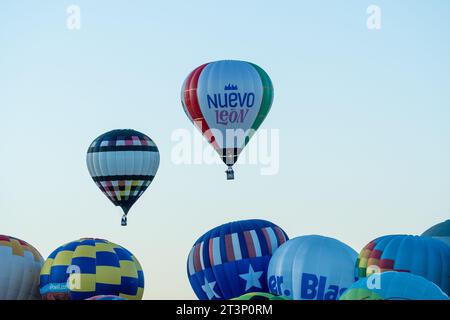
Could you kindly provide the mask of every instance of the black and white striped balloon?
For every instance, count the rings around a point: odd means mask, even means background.
[[[149,186],[154,178],[159,166],[160,158],[158,148],[151,138],[140,132],[129,129],[122,130],[113,130],[101,135],[92,142],[87,152],[87,166],[90,174],[94,181],[100,189],[116,206],[120,206],[124,213],[122,220],[122,225],[126,225],[128,212],[133,205]]]

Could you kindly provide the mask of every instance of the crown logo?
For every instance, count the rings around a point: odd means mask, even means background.
[[[224,89],[225,91],[238,90],[238,86],[236,85],[229,84],[225,86]]]

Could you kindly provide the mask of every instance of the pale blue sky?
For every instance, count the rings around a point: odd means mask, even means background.
[[[321,234],[338,238],[358,250],[375,236],[392,233],[419,233],[450,216],[450,1],[367,1],[363,0],[329,1],[113,1],[1,0],[0,5],[0,189],[1,233],[22,238],[37,247],[45,257],[60,244],[86,236],[105,238],[129,248],[143,264],[146,278],[145,298],[194,298],[185,271],[186,258],[192,244],[202,233],[215,226],[235,219],[262,218],[278,223],[291,237],[307,234]],[[181,108],[179,93],[183,80],[191,70],[202,63],[222,59],[236,59],[254,61],[267,71],[274,83],[276,100],[262,128],[280,130],[280,173],[273,176],[261,176],[256,165],[237,165],[235,182],[225,181],[224,165],[174,165],[169,157],[174,143],[169,139],[176,128],[193,128]],[[92,182],[85,165],[85,152],[91,141],[103,132],[116,128],[133,128],[149,135],[158,144],[161,154],[160,170],[151,187],[131,210],[128,228],[121,227],[119,210],[113,206]],[[366,29],[366,8],[371,4],[378,4],[382,11],[382,30],[375,31]],[[66,27],[66,9],[71,3],[81,6],[81,31],[69,31]]]

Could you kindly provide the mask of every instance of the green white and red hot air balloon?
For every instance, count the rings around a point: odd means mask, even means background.
[[[232,167],[236,162],[240,154],[252,136],[260,126],[266,117],[272,105],[273,99],[273,86],[271,80],[265,71],[255,64],[243,61],[226,60],[208,63],[200,66],[190,73],[183,85],[181,93],[182,104],[185,112],[190,119],[221,157],[224,163],[228,166],[227,179],[233,179],[234,175]]]

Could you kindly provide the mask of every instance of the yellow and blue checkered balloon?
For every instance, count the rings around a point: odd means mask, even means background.
[[[144,275],[140,264],[131,252],[124,248],[107,240],[84,238],[61,246],[51,253],[42,268],[40,276],[40,292],[44,300],[62,300],[66,299],[81,300],[100,295],[114,295],[131,300],[138,300],[142,299],[144,288]]]

